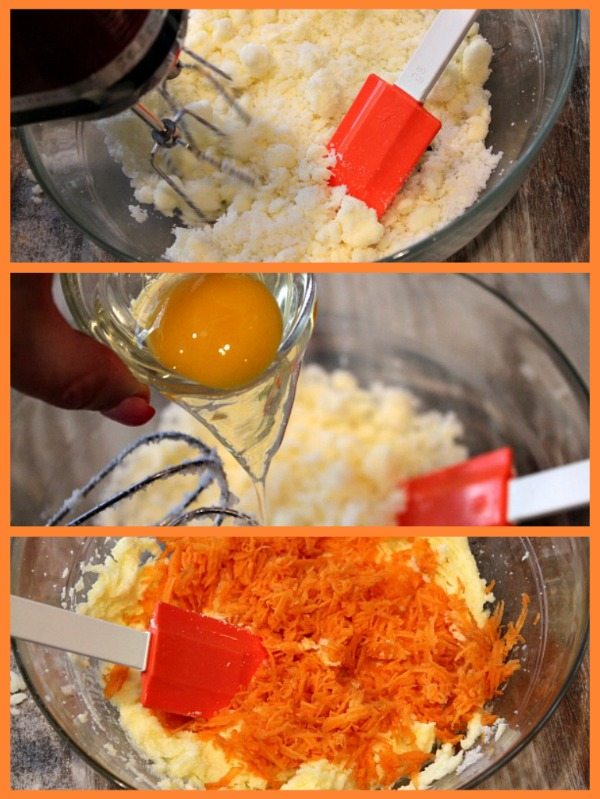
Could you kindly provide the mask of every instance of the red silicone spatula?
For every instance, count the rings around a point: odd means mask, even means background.
[[[463,462],[451,467],[405,481],[402,485],[406,489],[407,501],[404,511],[396,516],[398,525],[414,526],[433,525],[500,526],[544,516],[550,513],[578,508],[589,504],[590,491],[588,459],[521,477],[513,477],[512,449],[505,447]]]
[[[444,10],[439,12],[415,53],[394,85],[371,73],[329,143],[329,149],[336,153],[337,158],[331,174],[330,185],[345,185],[349,194],[363,201],[381,217],[392,201],[441,127],[441,123],[423,107],[423,103],[463,39],[478,14],[477,10]]]
[[[238,691],[247,686],[266,654],[259,638],[248,631],[227,623],[164,603],[157,603],[149,631],[141,631],[11,595],[11,636],[138,669],[142,672],[142,704],[147,707],[187,716],[209,718],[220,709],[227,706]]]

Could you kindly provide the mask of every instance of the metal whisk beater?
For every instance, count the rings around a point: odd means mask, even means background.
[[[153,169],[203,222],[209,223],[214,221],[204,212],[160,162],[161,158],[172,148],[178,146],[190,151],[198,160],[206,163],[224,173],[251,186],[256,182],[252,175],[225,158],[219,158],[202,150],[196,143],[185,118],[190,116],[218,137],[225,137],[226,133],[216,125],[186,106],[179,108],[167,86],[167,82],[177,77],[183,69],[194,69],[200,72],[215,89],[228,105],[246,125],[250,124],[251,118],[228,89],[224,82],[232,82],[231,76],[187,47],[183,47],[181,52],[193,59],[194,63],[182,62],[179,57],[174,61],[172,68],[157,90],[172,112],[172,117],[160,118],[154,114],[142,103],[138,103],[132,107],[133,112],[150,127],[154,144],[150,153],[150,163]]]
[[[196,484],[187,490],[179,492],[179,499],[171,506],[163,506],[160,517],[152,522],[152,526],[179,526],[192,524],[196,521],[212,522],[212,526],[221,526],[228,518],[234,525],[257,526],[256,518],[235,509],[237,498],[231,493],[222,461],[216,451],[194,437],[178,431],[162,431],[143,436],[125,448],[81,487],[76,490],[46,522],[46,526],[78,526],[90,523],[104,511],[125,502],[138,493],[149,491],[153,487],[180,475],[194,475],[197,479]],[[164,466],[135,479],[130,484],[104,492],[103,498],[88,507],[84,507],[86,502],[127,460],[139,450],[163,446],[166,442],[176,442],[186,445],[192,452],[187,456],[180,455],[172,465]],[[212,485],[217,488],[218,497],[208,505],[197,506],[204,494]]]

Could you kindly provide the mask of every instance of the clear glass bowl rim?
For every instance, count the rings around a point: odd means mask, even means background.
[[[467,280],[489,293],[506,306],[536,331],[550,349],[559,359],[562,365],[583,394],[588,404],[588,418],[589,416],[589,403],[590,395],[588,386],[573,364],[561,348],[547,332],[526,312],[511,300],[492,287],[478,280],[476,276],[468,273],[457,273],[457,277]]]
[[[540,127],[520,156],[485,197],[478,200],[457,218],[427,237],[402,250],[380,259],[379,262],[416,261],[426,254],[428,248],[433,240],[442,240],[450,236],[495,203],[502,194],[507,184],[514,181],[517,187],[520,182],[520,177],[526,173],[557,119],[566,100],[576,68],[581,26],[581,11],[577,9],[560,9],[553,12],[566,15],[571,21],[571,38],[567,45],[569,49],[569,57],[567,66],[563,74],[557,94]],[[74,226],[101,248],[109,252],[116,258],[123,262],[136,262],[136,259],[109,244],[86,228],[84,222],[80,220],[63,204],[60,196],[54,189],[54,185],[46,180],[47,173],[27,133],[27,127],[18,129],[18,136],[34,176],[48,195]],[[503,207],[513,194],[509,194],[502,206]]]

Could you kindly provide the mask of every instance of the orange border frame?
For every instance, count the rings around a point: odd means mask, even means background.
[[[0,489],[2,519],[5,523],[5,556],[2,560],[3,585],[9,585],[9,536],[39,536],[47,534],[47,527],[10,527],[8,476],[10,472],[9,421],[9,272],[106,271],[91,263],[71,264],[64,263],[46,264],[23,263],[12,265],[10,261],[10,219],[7,205],[0,231],[0,245],[2,254],[2,294],[3,312],[0,321],[4,333],[1,344],[6,386],[1,398],[3,439],[1,454],[5,478]],[[591,225],[589,265],[568,263],[537,264],[519,263],[453,264],[377,265],[372,271],[383,272],[590,272],[595,258],[596,230]],[[11,8],[77,8],[87,5],[81,2],[21,2],[0,0],[0,78],[7,111],[9,102],[9,12]],[[593,538],[595,516],[592,508],[590,527],[530,528],[495,528],[493,535],[521,535],[584,536]],[[10,787],[9,734],[7,725],[0,727],[0,794],[17,793],[25,799],[35,799],[49,791],[12,791]],[[371,5],[366,2],[291,2],[274,4],[237,1],[232,8],[359,8]],[[592,345],[590,387],[592,391],[598,367],[594,343],[598,340],[598,323],[593,312],[598,305],[596,280],[590,279],[591,304],[590,335]],[[6,156],[0,160],[0,179],[5,189],[4,197],[9,197],[10,163],[10,129],[6,123],[0,132],[1,147]],[[582,8],[581,2],[541,2],[518,3],[482,3],[481,8]],[[133,0],[121,3],[98,1],[89,4],[95,8],[159,8],[165,5],[152,0]],[[253,530],[253,535],[315,535],[318,528],[265,528],[261,531]],[[317,272],[368,271],[364,264],[310,264],[310,270]],[[5,645],[2,672],[7,678],[9,629],[7,612],[0,615],[0,634]],[[591,163],[590,208],[594,217],[598,175],[594,149],[590,153]],[[594,622],[598,599],[596,582],[591,583],[592,631],[591,659],[593,665],[597,655],[594,638]],[[598,742],[595,706],[595,679],[592,671],[591,730],[591,746]],[[114,264],[115,271],[155,271],[157,264]],[[305,271],[302,264],[272,265],[262,264],[261,271]],[[112,791],[77,791],[77,795],[98,799],[113,796]],[[553,796],[573,798],[588,795],[590,791],[564,791],[553,791]],[[389,528],[355,528],[359,534],[388,535]],[[376,1],[377,8],[413,7],[411,3]],[[590,13],[590,39],[596,38],[599,14]],[[466,535],[474,528],[443,528],[444,535]],[[593,142],[598,111],[591,102],[590,134]],[[474,792],[491,799],[504,797],[501,791],[480,790]],[[226,264],[202,264],[203,271],[226,271]],[[592,51],[590,65],[592,85],[596,85],[596,56]],[[596,784],[596,761],[592,756],[590,766],[590,787]],[[315,799],[316,791],[296,791],[296,799]],[[510,792],[516,799],[531,799],[532,790]],[[256,264],[235,264],[235,271],[256,271]],[[1,701],[5,709],[5,718],[9,718],[8,691],[4,691]],[[348,529],[326,529],[327,535],[349,535]],[[223,8],[222,0],[202,3],[203,8]],[[127,535],[143,535],[149,532],[142,528],[127,528]],[[591,450],[596,448],[596,434],[592,419],[590,430]],[[182,266],[160,264],[162,271],[182,271]],[[103,528],[103,535],[119,535],[123,531],[118,528]],[[345,791],[343,796],[364,797],[371,792]],[[73,797],[73,791],[51,791],[52,796]],[[594,547],[590,546],[592,569],[599,564]],[[97,533],[99,528],[78,528],[77,534]],[[236,799],[240,793],[236,791],[222,791],[219,795]],[[186,791],[165,791],[165,797],[188,795]],[[459,791],[440,791],[441,797],[460,796]],[[325,791],[317,795],[337,799],[338,792]],[[462,7],[461,3],[436,4],[428,7]],[[596,474],[592,466],[592,495],[596,495]],[[52,535],[69,535],[73,533],[53,528]],[[188,1],[175,4],[184,8],[198,6]],[[398,797],[397,792],[383,791],[377,795]],[[279,791],[265,791],[261,795],[280,796]],[[419,528],[418,536],[431,533],[427,528]],[[125,795],[140,796],[141,792],[125,791]],[[156,793],[147,791],[141,794],[152,798]],[[590,1],[585,8],[594,10]],[[164,530],[163,535],[174,535]]]

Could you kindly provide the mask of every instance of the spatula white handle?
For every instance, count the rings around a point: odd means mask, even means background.
[[[148,632],[140,631],[16,596],[11,596],[10,620],[11,636],[62,650],[132,667],[143,671],[145,667],[150,636]]]
[[[479,12],[478,10],[442,10],[436,16],[431,26],[425,34],[419,46],[410,59],[406,67],[396,81],[396,85],[420,102],[424,101],[464,38]]]
[[[569,510],[588,505],[590,500],[590,474],[589,459],[512,479],[508,483],[508,518],[510,522],[518,522],[556,512]]]

